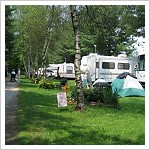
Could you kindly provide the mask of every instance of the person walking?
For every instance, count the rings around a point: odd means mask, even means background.
[[[11,73],[11,77],[10,82],[12,82],[12,78],[15,82],[16,81],[15,77],[16,79],[16,74],[14,68]]]

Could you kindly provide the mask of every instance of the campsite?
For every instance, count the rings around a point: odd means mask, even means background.
[[[80,2],[76,6],[68,3],[64,6],[64,1],[56,2],[41,1],[41,2],[35,1],[34,5],[29,1],[24,2],[28,5],[18,5],[18,3],[13,4],[13,0],[7,3],[3,2],[1,7],[5,13],[1,15],[6,22],[2,24],[5,32],[2,32],[2,37],[5,37],[5,42],[2,42],[2,50],[6,50],[3,58],[5,62],[5,75],[2,69],[2,80],[5,84],[1,84],[3,96],[6,98],[1,103],[2,112],[2,138],[6,139],[1,141],[4,148],[27,148],[30,146],[36,149],[46,146],[53,148],[53,146],[59,146],[64,149],[68,146],[72,145],[82,149],[85,146],[100,148],[100,146],[130,146],[140,146],[137,148],[144,148],[147,143],[146,135],[147,131],[146,122],[146,104],[147,102],[145,82],[145,70],[146,66],[145,61],[147,47],[144,46],[146,27],[145,29],[146,11],[147,3],[133,4],[129,3],[122,5],[112,2],[109,5],[101,1],[96,1],[96,5],[91,4],[91,2],[84,3]]]

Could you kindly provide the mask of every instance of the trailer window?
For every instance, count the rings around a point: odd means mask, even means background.
[[[99,62],[96,62],[96,68],[99,68]]]
[[[145,55],[142,55],[138,56],[138,70],[141,71],[145,71]]]
[[[118,63],[118,69],[127,70],[129,70],[130,64],[128,63]]]
[[[73,67],[71,66],[67,66],[66,70],[67,68],[67,74],[72,74],[73,72]]]
[[[102,62],[102,68],[105,69],[114,69],[115,67],[115,63],[113,62]]]

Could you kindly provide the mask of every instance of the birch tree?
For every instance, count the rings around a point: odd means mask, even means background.
[[[80,42],[80,35],[79,24],[77,14],[77,10],[76,5],[70,5],[71,15],[73,28],[75,40],[75,60],[74,64],[75,68],[75,79],[77,91],[77,103],[76,110],[80,110],[81,111],[85,109],[84,99],[84,95],[82,89],[81,73],[80,70],[81,57]]]

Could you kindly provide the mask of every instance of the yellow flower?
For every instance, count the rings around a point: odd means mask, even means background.
[[[66,85],[63,87],[64,92],[69,92],[70,90],[70,86],[68,84],[64,84]]]

